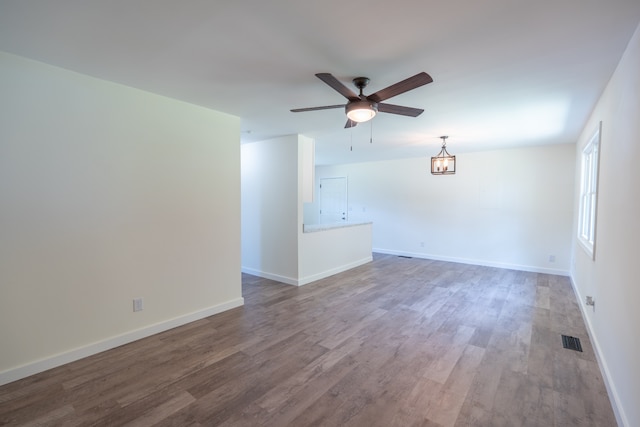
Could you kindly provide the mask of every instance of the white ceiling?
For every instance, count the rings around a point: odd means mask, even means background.
[[[574,142],[619,60],[640,19],[640,0],[393,0],[327,0],[323,1],[263,0],[0,0],[0,50],[218,110],[241,117],[243,143],[296,132],[316,139],[317,163],[324,164],[436,155],[440,144],[439,135],[449,135],[448,148],[451,153],[515,146]],[[346,119],[342,109],[291,114],[290,109],[344,103],[344,98],[313,75],[328,71],[354,90],[350,79],[361,75],[372,79],[364,94],[371,93],[425,70],[435,82],[390,99],[390,103],[425,109],[418,119],[381,113],[370,123],[344,130]]]

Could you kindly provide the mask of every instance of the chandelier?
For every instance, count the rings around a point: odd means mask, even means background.
[[[435,157],[431,157],[431,173],[435,175],[442,175],[455,174],[456,170],[456,157],[449,154],[446,148],[446,140],[449,136],[441,136],[442,141],[442,147],[439,153]]]

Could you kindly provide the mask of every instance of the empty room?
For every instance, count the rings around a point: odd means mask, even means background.
[[[640,75],[640,4],[637,0],[512,2],[508,0],[300,2],[270,1],[0,1],[0,425],[15,426],[640,426],[640,323],[637,246],[640,236]]]

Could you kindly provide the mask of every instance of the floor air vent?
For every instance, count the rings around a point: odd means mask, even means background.
[[[412,259],[412,257],[410,256],[399,255],[398,257],[403,258]]]
[[[583,351],[582,348],[579,338],[574,337],[570,336],[562,335],[562,339],[563,345],[564,348],[573,350],[581,352]]]

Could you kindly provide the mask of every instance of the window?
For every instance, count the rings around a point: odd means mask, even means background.
[[[596,223],[598,182],[599,154],[601,122],[593,135],[582,151],[581,176],[581,185],[579,207],[578,240],[593,259],[595,256],[595,241]]]

